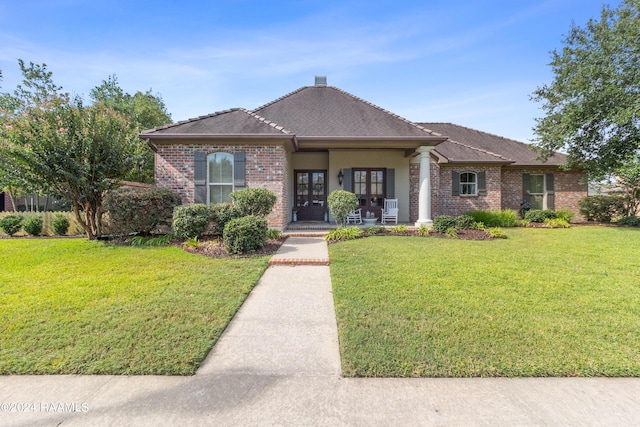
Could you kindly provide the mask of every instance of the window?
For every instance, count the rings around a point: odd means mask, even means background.
[[[461,195],[477,195],[477,174],[472,172],[464,172],[460,174],[459,193]]]
[[[537,175],[531,173],[529,184],[529,202],[531,206],[531,209],[545,209],[544,205],[545,187],[545,175],[541,174]]]
[[[212,204],[230,202],[230,194],[234,188],[234,159],[233,155],[226,153],[215,153],[207,156],[207,176],[208,202]]]

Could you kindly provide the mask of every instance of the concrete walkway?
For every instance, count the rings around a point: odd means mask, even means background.
[[[287,259],[289,263],[277,261],[268,269],[196,374],[191,377],[134,376],[18,376],[0,377],[0,426],[83,426],[87,425],[194,426],[267,426],[272,425],[319,426],[510,425],[640,425],[640,379],[574,378],[484,379],[341,379],[337,331],[328,265],[305,265],[304,259],[328,259],[326,244],[318,238],[291,237],[275,259]]]

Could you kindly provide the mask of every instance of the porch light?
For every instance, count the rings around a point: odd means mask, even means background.
[[[338,177],[339,185],[342,185],[344,176],[343,171],[341,168],[338,174]]]

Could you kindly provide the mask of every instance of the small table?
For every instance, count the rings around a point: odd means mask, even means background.
[[[375,218],[362,218],[364,225],[368,226],[372,226],[376,225],[378,218],[373,217]]]

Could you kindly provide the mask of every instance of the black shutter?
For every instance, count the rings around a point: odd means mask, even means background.
[[[530,193],[529,195],[530,189],[530,174],[525,173],[522,175],[523,185],[523,202],[526,203],[530,203]]]
[[[547,205],[547,209],[551,209],[551,210],[555,209],[555,201],[554,178],[554,174],[550,173],[546,175],[546,183]]]
[[[194,154],[194,203],[207,203],[207,189],[206,185],[207,173],[207,169],[206,156],[204,152],[196,151]]]
[[[460,182],[460,175],[457,171],[452,171],[452,196],[459,196]]]
[[[390,199],[394,199],[395,197],[395,169],[391,168],[387,168],[389,169],[386,169],[386,193],[385,197]]]
[[[234,190],[246,187],[246,152],[239,152],[234,154]]]
[[[353,190],[352,169],[348,168],[349,169],[343,169],[344,178],[343,179],[343,189],[346,191],[353,192]]]
[[[486,172],[482,171],[484,172],[481,172],[477,173],[477,177],[478,183],[477,181],[478,189],[478,195],[481,196],[485,196],[487,195],[486,182]]]

